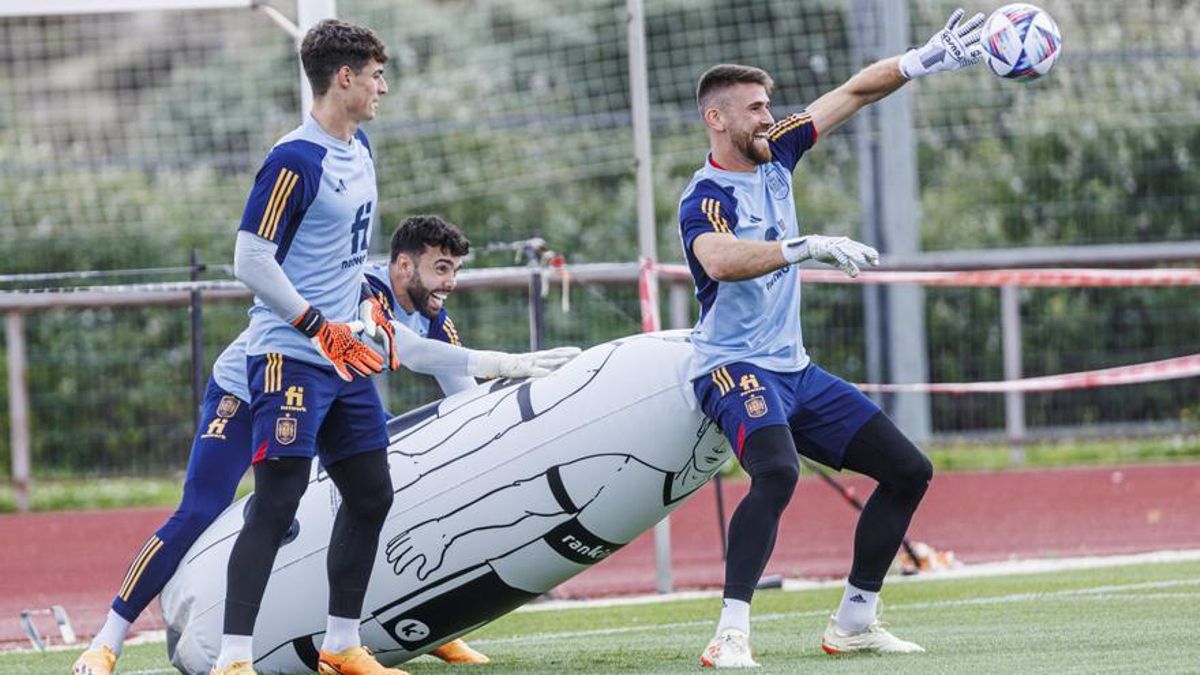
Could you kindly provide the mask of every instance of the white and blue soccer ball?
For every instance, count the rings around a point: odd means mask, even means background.
[[[985,60],[992,71],[1001,78],[1029,81],[1039,78],[1049,72],[1060,56],[1062,49],[1062,37],[1057,25],[1048,12],[1036,6],[1025,3],[1012,3],[997,9],[986,20],[981,30],[981,42]]]

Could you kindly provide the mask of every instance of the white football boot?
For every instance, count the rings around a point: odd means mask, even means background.
[[[760,665],[752,659],[748,638],[744,632],[735,628],[727,628],[712,640],[703,652],[700,660],[703,666],[711,668],[754,668]]]
[[[898,638],[885,629],[877,616],[866,628],[859,632],[852,633],[844,630],[837,624],[835,619],[832,615],[822,637],[822,648],[827,654],[834,655],[861,653],[917,653],[925,651],[920,645]]]

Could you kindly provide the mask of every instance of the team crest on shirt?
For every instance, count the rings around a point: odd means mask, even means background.
[[[219,402],[215,412],[218,418],[231,418],[236,414],[241,402],[238,398],[232,395],[224,395]]]
[[[767,404],[764,398],[756,395],[746,400],[744,404],[748,416],[752,418],[759,418],[765,415],[768,409]]]
[[[766,179],[768,191],[774,199],[779,200],[787,199],[790,193],[790,181],[781,169],[775,164],[770,164],[766,170]]]
[[[295,441],[297,436],[298,419],[290,417],[277,418],[275,429],[275,438],[278,443],[282,445],[289,445]]]

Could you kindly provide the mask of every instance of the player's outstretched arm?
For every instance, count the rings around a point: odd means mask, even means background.
[[[783,257],[778,241],[764,241],[741,240],[728,233],[709,232],[697,236],[692,244],[692,252],[709,277],[717,281],[739,281],[758,277],[791,264]]]
[[[901,56],[884,59],[868,66],[852,77],[847,82],[817,99],[807,109],[818,132],[824,135],[837,128],[861,108],[890,94],[910,80],[934,73],[959,69],[977,63],[983,55],[980,40],[980,29],[986,17],[980,12],[964,23],[960,23],[965,11],[958,8],[949,18],[945,26],[920,47],[910,50]]]
[[[434,340],[423,338],[401,323],[393,322],[395,348],[403,365],[414,372],[440,377],[445,375],[484,378],[504,377],[509,378],[538,377],[544,376],[568,362],[582,351],[576,347],[563,347],[536,352],[512,354],[499,352],[469,349]]]
[[[843,236],[808,235],[779,242],[783,257],[792,263],[810,259],[832,265],[851,277],[857,277],[862,267],[878,265],[879,257],[878,253],[874,248]]]
[[[857,277],[861,268],[878,265],[878,253],[871,247],[846,237],[811,235],[779,241],[742,241],[728,234],[707,233],[695,238],[692,247],[693,252],[708,276],[718,281],[738,281],[757,277],[783,267],[810,259],[832,265],[852,277]]]

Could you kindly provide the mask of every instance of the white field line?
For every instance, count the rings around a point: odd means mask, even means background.
[[[967,565],[957,568],[923,573],[911,576],[889,575],[885,584],[930,582],[949,579],[1001,576],[1102,568],[1140,564],[1200,561],[1200,550],[1169,550],[1124,555],[1075,557],[1071,558],[1014,560]],[[607,598],[574,600],[549,600],[519,607],[516,612],[550,611],[567,608],[610,607],[660,603],[682,600],[721,597],[721,590],[707,590]],[[822,580],[786,579],[783,585],[784,591],[793,591],[844,587],[844,579]]]
[[[1103,586],[1034,593],[1023,593],[953,600],[892,604],[889,610],[915,610],[938,609],[955,606],[1025,603],[1064,598],[1090,601],[1120,599],[1130,599],[1128,593],[1133,591],[1190,586],[1200,586],[1200,579],[1177,579],[1162,581]],[[650,633],[665,630],[711,626],[712,621],[707,619],[682,622],[580,631],[542,633],[505,638],[483,639],[472,639],[471,644],[481,646],[508,644],[542,643],[552,639],[575,639],[639,633]],[[828,614],[828,610],[809,610],[805,611],[761,614],[754,617],[755,623],[772,622],[807,617],[822,617]],[[1194,599],[1198,595],[1194,593],[1154,593],[1137,595],[1135,599],[1164,600]],[[160,675],[175,673],[174,669],[155,669],[151,670],[125,671],[125,675]]]
[[[1200,579],[1188,579],[1169,580],[1030,593],[1022,593],[950,600],[891,604],[887,606],[889,611],[940,609],[948,607],[1025,603],[1064,598],[1092,601],[1097,600],[1130,599],[1126,592],[1188,586],[1200,586]],[[645,633],[682,628],[712,626],[712,619],[682,622],[563,632],[550,632],[504,638],[482,639],[471,639],[471,645],[519,644],[557,639],[589,638],[634,633]],[[823,617],[829,615],[830,609],[761,614],[753,616],[755,622],[770,622],[807,617]],[[1161,596],[1196,598],[1196,593],[1175,593],[1171,594],[1152,594],[1153,600]],[[1138,594],[1135,599],[1144,597]]]
[[[1200,561],[1200,550],[1164,551],[1126,555],[1067,558],[1054,560],[1038,559],[979,564],[907,577],[890,575],[887,583],[918,583],[948,579],[999,576],[1100,568],[1151,563]],[[1028,602],[1073,596],[1088,600],[1114,599],[1116,593],[1186,586],[1200,585],[1200,579],[1179,579],[1154,582],[1064,590],[1059,591],[888,605],[888,610],[920,610],[954,606]],[[521,607],[516,612],[553,611],[563,609],[595,608],[652,604],[681,600],[720,597],[720,591],[689,591],[669,594],[586,600],[554,600]],[[711,625],[709,620],[563,633],[545,633],[518,637],[471,640],[472,644],[515,644],[543,641],[550,638],[589,637]],[[843,587],[843,580],[812,581],[785,580],[784,592]],[[755,615],[754,620],[758,622],[827,615],[827,610]],[[146,631],[125,644],[145,644],[165,641],[165,631]],[[1139,594],[1138,599],[1184,599],[1197,597],[1189,593]],[[174,669],[127,671],[125,675],[159,675],[174,673]],[[53,651],[79,649],[78,645],[49,647]]]

